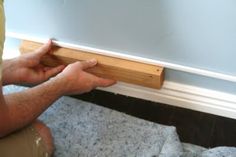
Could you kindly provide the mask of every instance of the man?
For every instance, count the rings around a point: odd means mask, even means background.
[[[71,64],[66,67],[62,65],[54,68],[44,67],[40,62],[42,57],[50,52],[52,45],[52,40],[33,53],[27,54],[14,59],[3,61],[0,60],[0,66],[1,70],[0,74],[0,157],[17,156],[31,157],[40,156],[51,156],[53,152],[53,143],[49,128],[48,128],[40,121],[36,120],[39,115],[43,112],[56,100],[63,95],[74,94],[80,94],[91,90],[97,87],[106,87],[115,83],[115,81],[97,77],[84,71],[86,69],[94,66],[98,63],[94,59],[82,62],[78,62]],[[34,84],[42,83],[34,87],[21,92],[7,95],[3,95],[2,90],[2,86],[9,84],[23,84],[21,83]],[[5,34],[4,24],[5,20],[4,16],[2,0],[0,0],[0,53],[2,57],[4,41],[4,32]],[[50,79],[48,79],[53,76],[56,76]]]

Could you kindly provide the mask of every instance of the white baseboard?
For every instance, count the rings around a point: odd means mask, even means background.
[[[162,90],[157,90],[130,84],[122,83],[118,83],[112,87],[104,88],[98,88],[101,90],[129,96],[143,99],[147,100],[166,104],[185,108],[203,112],[213,114],[230,118],[236,119],[236,95],[215,91],[188,85],[171,82],[166,81],[163,86]]]

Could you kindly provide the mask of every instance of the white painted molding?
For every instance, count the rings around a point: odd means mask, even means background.
[[[160,90],[153,89],[119,82],[115,85],[111,87],[105,88],[98,88],[101,90],[129,96],[147,100],[150,101],[157,102],[189,109],[217,115],[236,119],[236,95],[206,89],[188,85],[171,82],[166,81],[164,84],[162,89]]]
[[[177,64],[166,62],[156,60],[129,55],[126,54],[121,52],[116,52],[105,50],[79,45],[72,44],[58,41],[53,41],[55,45],[57,45],[61,47],[69,48],[78,50],[82,50],[87,51],[92,53],[101,54],[114,57],[126,59],[156,65],[160,65],[170,69],[194,74],[224,80],[234,82],[236,82],[236,76],[230,75],[225,74],[207,70],[195,68]],[[43,43],[47,42],[48,39],[43,39],[26,35],[13,32],[7,32],[6,35],[7,37],[18,38],[16,39],[28,40]]]

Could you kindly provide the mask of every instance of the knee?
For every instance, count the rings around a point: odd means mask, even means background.
[[[51,156],[52,155],[54,150],[53,139],[50,129],[51,128],[49,128],[42,122],[38,120],[36,120],[33,124],[34,127],[42,138],[45,144],[47,150],[47,154],[48,152]]]

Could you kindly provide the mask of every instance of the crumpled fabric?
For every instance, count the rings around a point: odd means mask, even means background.
[[[236,148],[232,147],[219,147],[208,149],[194,145],[185,143],[181,143],[177,134],[175,127],[162,125],[144,120],[94,104],[69,97],[62,97],[57,101],[45,112],[39,118],[50,127],[54,137],[55,149],[54,157],[72,157],[76,156],[80,157],[102,157],[107,156],[118,157],[122,157],[126,156],[131,157],[236,157]],[[6,93],[23,90],[23,87],[15,86],[4,87],[4,93]]]

